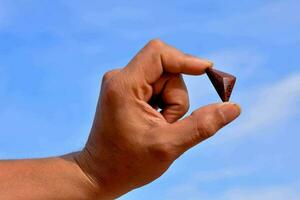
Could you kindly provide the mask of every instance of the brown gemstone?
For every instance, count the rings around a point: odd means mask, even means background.
[[[223,102],[225,102],[229,101],[236,79],[236,77],[227,73],[217,70],[210,68],[206,69],[206,71],[209,78],[216,90]]]

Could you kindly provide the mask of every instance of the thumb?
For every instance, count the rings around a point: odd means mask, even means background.
[[[221,103],[213,104],[200,108],[196,110],[189,116],[177,122],[172,124],[172,135],[175,137],[176,143],[182,145],[186,149],[190,148],[195,145],[208,138],[215,134],[217,131],[238,117],[241,111],[240,107],[236,104],[227,102],[225,103]]]

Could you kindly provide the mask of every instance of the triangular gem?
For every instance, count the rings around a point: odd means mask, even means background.
[[[209,78],[216,90],[223,102],[225,102],[229,101],[236,79],[236,77],[230,74],[217,70],[211,68],[207,68],[206,71],[207,74]]]

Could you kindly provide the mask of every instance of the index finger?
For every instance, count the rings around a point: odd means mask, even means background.
[[[129,71],[131,75],[142,78],[147,81],[148,84],[152,84],[158,80],[164,72],[173,73],[177,74],[180,73],[192,75],[199,75],[205,73],[205,69],[212,66],[212,62],[189,55],[185,54],[177,49],[166,44],[158,39],[154,39],[149,42],[129,63],[124,69],[125,71]]]

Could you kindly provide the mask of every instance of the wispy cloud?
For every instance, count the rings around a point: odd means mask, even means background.
[[[179,185],[175,187],[170,189],[166,194],[166,199],[172,199],[177,200],[181,199],[192,200],[200,199],[205,200],[213,199],[218,200],[287,200],[285,199],[294,200],[300,200],[300,193],[297,188],[300,186],[299,183],[286,183],[288,184],[275,185],[261,186],[263,187],[254,186],[230,188],[221,192],[211,193],[204,191],[206,190],[200,190],[198,186],[189,184]]]
[[[243,47],[245,48],[227,49],[226,49],[211,53],[207,55],[204,57],[208,58],[213,61],[215,66],[219,69],[238,75],[239,79],[241,80],[249,78],[255,73],[257,69],[261,68],[265,61],[265,56],[262,54],[257,53],[255,49],[253,49],[250,47]]]
[[[232,95],[232,101],[239,99],[238,95],[241,90],[242,92],[246,85],[248,86],[253,84],[248,80],[252,80],[255,78],[257,70],[263,71],[263,66],[265,62],[266,58],[264,54],[258,54],[254,49],[248,48],[240,49],[242,48],[230,49],[225,49],[203,55],[203,57],[207,58],[213,61],[215,68],[231,73],[237,76],[238,80],[235,87],[235,90]],[[203,102],[214,102],[219,101],[219,98],[213,87],[207,77],[204,75],[200,77],[198,76],[185,76],[184,78],[189,91],[190,101],[191,106],[190,113],[194,109],[198,108],[199,106],[203,106]]]
[[[216,170],[212,170],[200,171],[193,174],[191,178],[192,180],[192,182],[205,183],[211,182],[215,182],[226,179],[227,180],[234,178],[240,178],[246,176],[248,176],[258,171],[258,167],[256,166],[233,166],[231,167],[224,167]]]
[[[282,79],[264,86],[261,88],[252,88],[252,92],[244,91],[244,98],[248,98],[251,102],[249,106],[244,111],[242,120],[231,129],[231,133],[226,134],[226,138],[229,139],[232,137],[244,137],[248,135],[248,134],[255,135],[255,133],[261,133],[260,129],[283,124],[297,114],[300,111],[297,108],[300,102],[300,73],[294,73],[285,78]]]
[[[298,189],[300,186],[299,184],[286,184],[288,185],[271,186],[267,187],[245,188],[239,188],[230,190],[226,192],[218,198],[216,199],[221,200],[273,200],[299,200],[300,198],[300,193]]]

